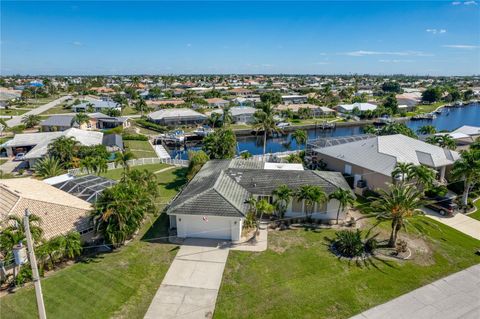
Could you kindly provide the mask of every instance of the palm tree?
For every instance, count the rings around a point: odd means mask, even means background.
[[[255,121],[254,126],[255,131],[256,130],[257,134],[262,131],[264,135],[263,140],[263,157],[266,153],[267,135],[272,133],[282,131],[277,126],[275,121],[273,117],[273,109],[270,105],[265,103],[260,110],[256,111],[254,114]]]
[[[225,106],[223,109],[223,116],[222,114],[223,121],[223,125],[228,125],[232,123],[233,121],[233,119],[231,111],[229,106]]]
[[[387,191],[383,190],[380,190],[380,197],[371,199],[373,200],[367,210],[375,215],[380,220],[391,220],[391,231],[390,238],[388,243],[389,247],[395,247],[398,234],[401,228],[405,226],[406,219],[415,215],[421,213],[420,207],[424,204],[422,192],[417,190],[415,186],[411,185],[397,184],[399,185],[392,184]]]
[[[82,124],[85,124],[89,122],[90,121],[90,117],[87,114],[83,113],[78,113],[72,118],[71,122],[71,126],[78,125],[80,128]]]
[[[46,157],[42,159],[37,161],[34,166],[35,174],[36,175],[43,178],[46,178],[60,175],[63,171],[63,169],[62,165],[58,159],[54,157],[48,156],[46,156]]]
[[[427,135],[432,135],[436,133],[437,132],[435,127],[432,125],[423,125],[425,126],[421,126],[418,130],[417,128],[417,132],[418,134]]]
[[[393,182],[395,183],[395,181],[399,179],[402,181],[407,181],[411,178],[414,166],[412,163],[408,163],[398,162],[393,170],[391,174]]]
[[[75,231],[70,231],[65,235],[64,244],[64,254],[67,258],[72,259],[81,254],[82,250],[81,237],[79,233]]]
[[[465,208],[468,203],[468,198],[470,190],[473,188],[480,178],[480,151],[475,149],[469,150],[461,151],[461,158],[455,162],[451,173],[453,177],[458,180],[463,180],[464,184],[464,191],[462,197],[462,204]]]
[[[3,118],[0,118],[0,137],[3,136],[3,131],[7,129],[8,127],[7,123],[6,122]]]
[[[212,112],[208,120],[211,127],[214,128],[218,125],[216,124],[220,125],[220,120],[222,116],[220,113],[216,112]]]
[[[129,166],[128,161],[134,158],[134,154],[132,152],[123,150],[123,151],[115,153],[115,166],[119,165],[120,164],[123,168],[125,172],[128,171],[129,171]]]
[[[328,198],[326,194],[320,186],[312,185],[304,185],[297,190],[296,197],[299,200],[303,200],[305,206],[304,211],[305,209],[305,215],[307,219],[310,219],[314,209],[315,204],[319,204],[327,202]]]
[[[295,141],[297,145],[297,150],[299,149],[300,145],[305,145],[305,149],[308,139],[308,135],[307,131],[303,130],[296,130],[291,136]]]
[[[29,114],[31,115],[26,115],[22,117],[22,122],[26,127],[27,128],[31,128],[39,124],[41,119],[39,115]]]
[[[73,137],[61,136],[51,142],[48,146],[48,154],[52,157],[57,158],[63,166],[67,168],[71,167],[71,163],[73,158],[76,154],[79,144],[79,142]]]
[[[4,256],[5,260],[10,258],[12,253],[12,248],[16,245],[20,243],[25,244],[26,238],[23,225],[23,218],[16,215],[11,215],[6,218],[5,222],[5,226],[0,233],[0,251]],[[32,214],[29,217],[30,232],[31,230],[32,237],[35,242],[39,242],[41,239],[43,234],[43,230],[40,226],[41,222],[41,218],[36,215]]]
[[[251,153],[247,151],[243,151],[240,155],[241,158],[244,159],[248,159],[252,157],[252,154]]]
[[[339,215],[341,211],[350,206],[353,205],[355,199],[354,198],[350,190],[345,189],[341,188],[337,188],[334,192],[329,195],[329,199],[334,199],[338,201],[339,203],[338,209],[337,211],[336,222],[338,225],[339,219]]]
[[[256,203],[256,212],[260,214],[260,216],[257,220],[256,225],[256,231],[254,237],[255,240],[259,231],[260,225],[260,223],[262,219],[264,214],[267,215],[271,215],[274,211],[274,206],[269,203],[266,199],[262,199]]]
[[[286,185],[281,185],[275,189],[272,193],[274,197],[274,205],[278,214],[281,220],[284,216],[288,207],[288,205],[293,196],[294,195],[292,190]]]
[[[439,146],[439,147],[446,148],[452,150],[456,149],[456,142],[450,135],[446,134],[442,135],[436,135],[428,137],[425,141],[428,143]]]
[[[149,111],[149,107],[148,106],[143,98],[139,98],[137,102],[134,105],[134,107],[136,111],[141,112],[141,115],[143,118],[144,112]]]
[[[419,165],[417,166],[413,166],[412,169],[410,178],[416,180],[416,186],[422,189],[425,190],[432,186],[436,178],[436,176],[437,172],[435,170],[428,167],[424,165]]]

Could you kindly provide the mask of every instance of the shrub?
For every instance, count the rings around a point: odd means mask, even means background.
[[[105,135],[112,134],[121,134],[123,131],[123,127],[121,126],[117,126],[117,127],[106,130],[104,132]]]
[[[147,120],[142,119],[138,119],[137,118],[136,123],[142,127],[152,130],[162,133],[167,131],[168,129],[164,126],[151,122]]]
[[[26,264],[22,266],[16,278],[15,279],[15,284],[17,285],[21,285],[27,282],[32,280],[33,277],[31,268],[29,264]]]
[[[364,245],[361,236],[361,232],[357,229],[356,231],[344,230],[340,231],[336,233],[336,238],[333,244],[334,249],[341,255],[347,257],[354,257],[361,256],[364,252]]]
[[[133,140],[144,141],[148,141],[148,137],[146,135],[138,134],[128,134],[124,133],[122,136],[123,140]]]

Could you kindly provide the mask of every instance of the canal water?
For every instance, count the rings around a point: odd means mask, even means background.
[[[437,131],[452,131],[464,125],[480,126],[480,103],[475,103],[467,106],[452,108],[444,108],[441,114],[438,114],[435,120],[407,121],[405,124],[415,131],[420,127],[426,125],[432,125],[436,127]],[[362,134],[363,132],[362,126],[352,126],[348,127],[338,127],[331,130],[311,129],[307,130],[308,134],[310,140],[323,137],[348,136]],[[271,137],[267,139],[267,145],[266,149],[267,153],[280,152],[299,149],[303,149],[304,145],[297,146],[295,142],[291,137],[291,132],[287,135],[279,137]],[[238,152],[247,151],[254,155],[263,154],[263,135],[257,135],[237,137],[238,148]],[[171,150],[171,157],[176,158],[187,159],[188,150],[197,150],[202,147],[194,147],[187,149]]]

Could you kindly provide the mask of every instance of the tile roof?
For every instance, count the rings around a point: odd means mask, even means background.
[[[72,230],[83,231],[89,229],[91,225],[89,217],[91,206],[89,203],[62,191],[41,181],[30,178],[17,178],[0,180],[0,194],[0,220],[5,220],[9,215],[24,216],[25,209],[29,208],[29,212],[41,218],[41,226],[44,232],[44,238],[47,240],[55,236],[66,233]]]
[[[279,186],[284,184],[295,190],[304,185],[320,185],[328,195],[339,187],[350,189],[342,175],[335,172],[326,172],[290,170],[280,170],[264,169],[265,162],[249,160],[233,159],[235,160],[214,160],[207,162],[192,180],[172,203],[166,213],[173,215],[179,214],[196,215],[207,215],[237,217],[245,216],[248,209],[247,199],[253,195],[270,195]]]

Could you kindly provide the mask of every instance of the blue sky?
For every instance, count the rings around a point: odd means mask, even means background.
[[[77,1],[31,2],[1,0],[1,15],[0,70],[2,75],[13,74],[133,74],[262,73],[342,74],[359,73],[380,74],[459,75],[480,74],[480,1],[398,1],[273,2],[243,2],[237,1],[221,2],[101,1],[97,2]]]

